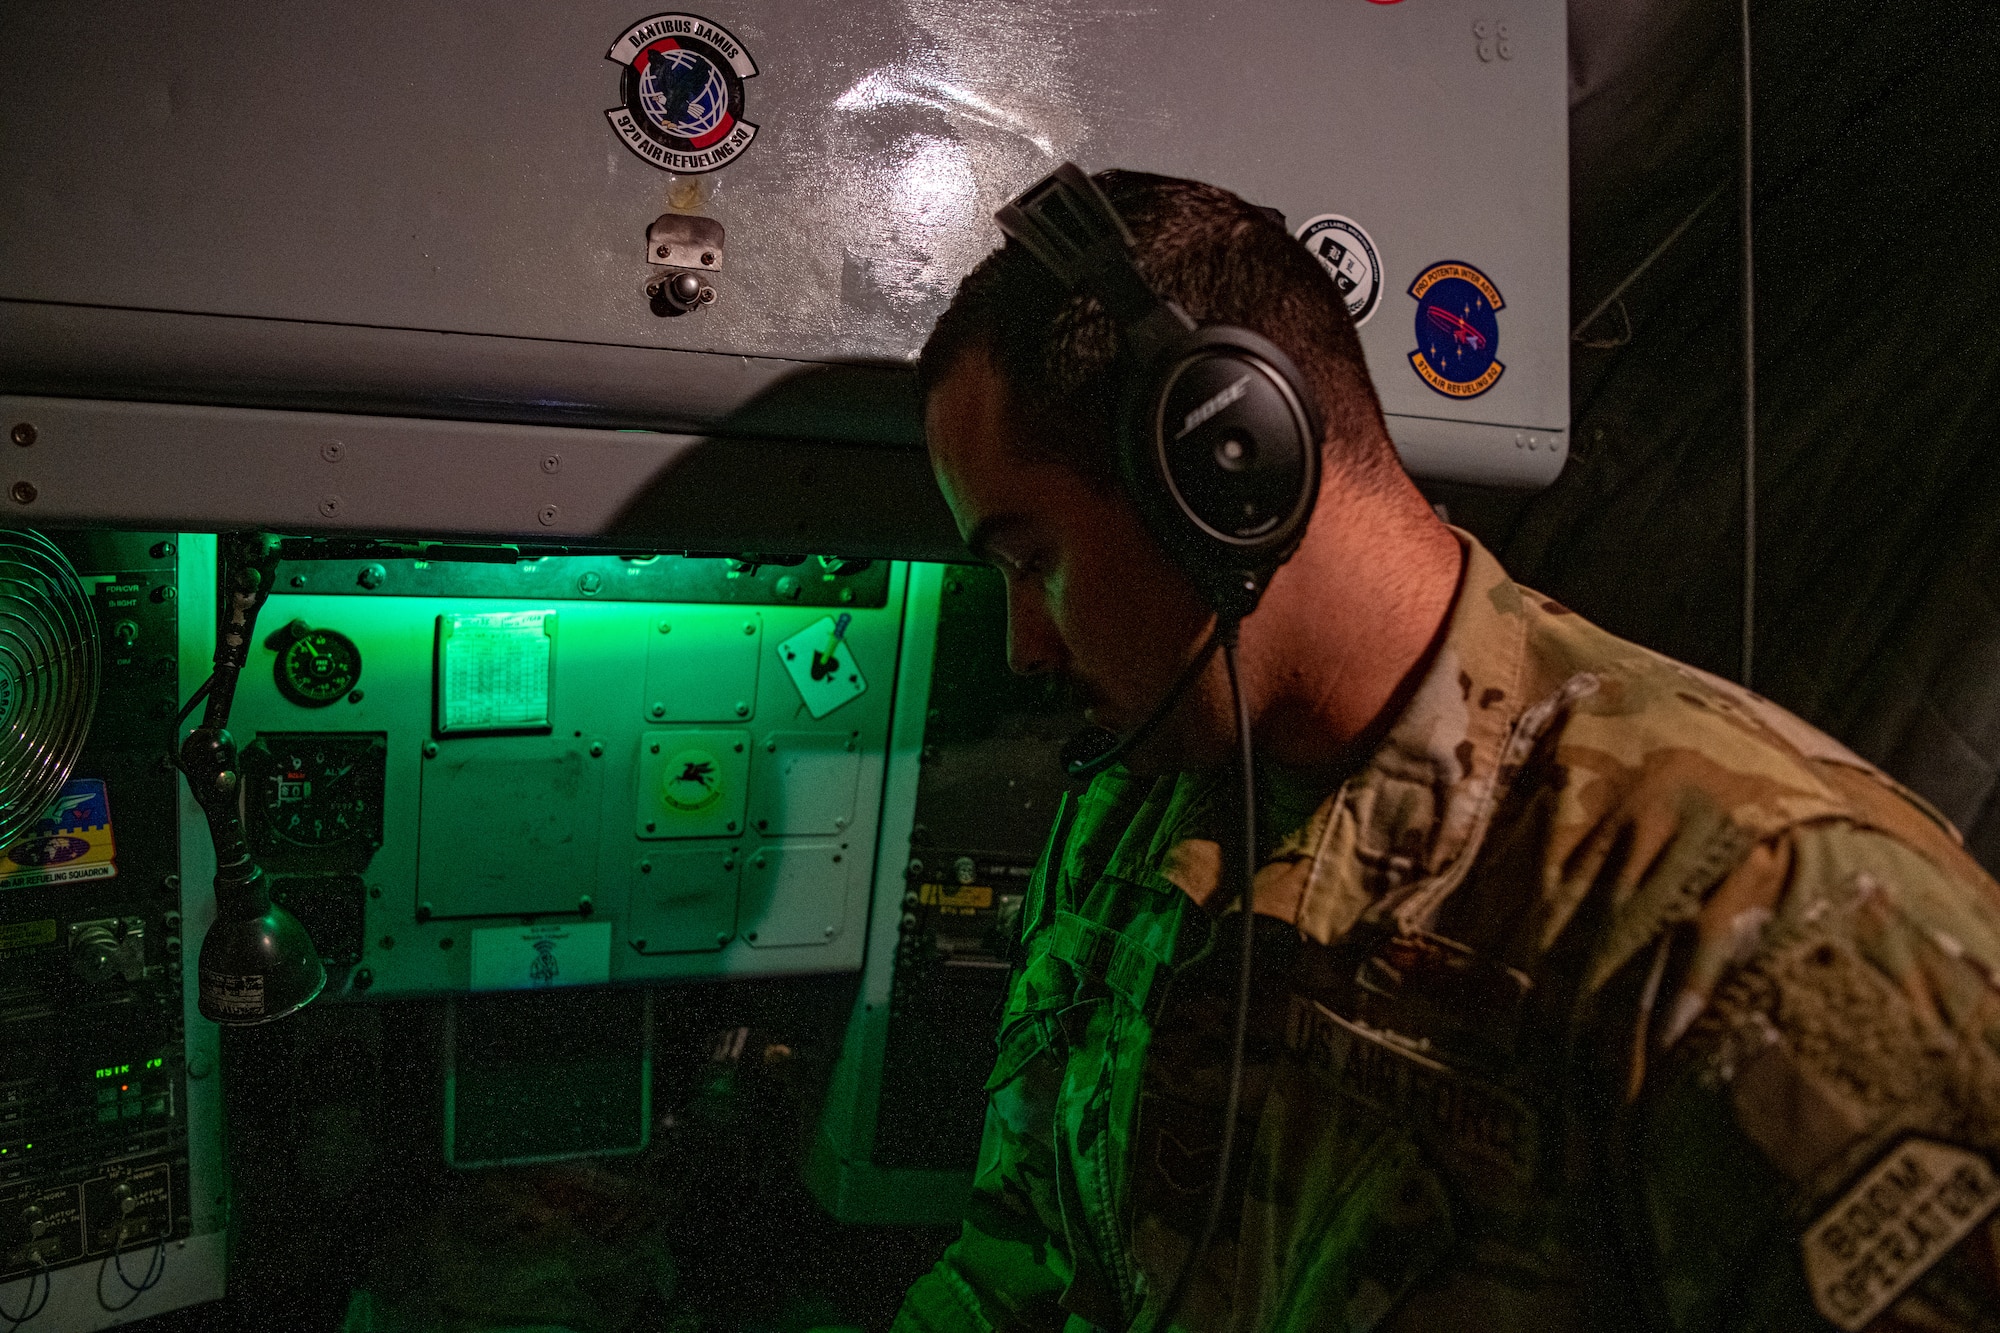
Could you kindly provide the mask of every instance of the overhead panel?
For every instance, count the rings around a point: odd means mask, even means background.
[[[1395,440],[1420,474],[1537,484],[1561,466],[1568,418],[1565,6],[1549,0],[1496,9],[1482,0],[1283,0],[1136,11],[1108,0],[1037,6],[700,0],[671,13],[617,0],[465,7],[372,1],[280,11],[238,0],[183,7],[111,1],[12,6],[0,13],[0,393],[357,413],[355,424],[439,416],[560,427],[646,427],[717,436],[882,444],[882,455],[847,454],[812,487],[790,463],[764,478],[712,454],[768,502],[731,520],[761,533],[867,534],[879,554],[911,554],[940,538],[937,508],[918,509],[920,429],[908,365],[963,275],[998,242],[993,209],[1064,159],[1197,177],[1279,211],[1349,304]],[[517,513],[464,462],[465,530],[608,532],[621,508],[599,492],[669,493],[647,530],[663,541],[709,524],[685,439],[662,441],[655,471],[551,448],[537,506]],[[57,516],[92,501],[60,484],[91,445],[111,438],[135,458],[161,447],[145,411],[82,417],[9,461]],[[132,503],[259,512],[243,492],[300,484],[288,467],[166,472]],[[393,461],[369,452],[354,460],[357,500],[330,487],[305,510],[308,523],[353,528],[419,507],[375,476]],[[101,61],[78,58],[109,34],[146,59],[121,64],[110,103]],[[210,431],[233,459],[287,433]],[[905,527],[882,523],[882,497],[901,495]],[[592,497],[581,530],[560,489]]]

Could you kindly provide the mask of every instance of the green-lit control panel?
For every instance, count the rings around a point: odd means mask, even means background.
[[[812,559],[781,563],[667,555],[644,558],[549,556],[508,561],[293,561],[281,565],[230,720],[244,752],[246,814],[254,848],[278,898],[303,920],[333,971],[331,993],[358,996],[593,984],[626,980],[835,971],[860,967],[891,753],[903,640],[935,632],[935,607],[910,606],[904,565]]]

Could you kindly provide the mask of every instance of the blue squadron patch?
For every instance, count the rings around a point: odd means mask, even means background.
[[[1408,355],[1414,370],[1435,392],[1458,399],[1469,399],[1487,392],[1501,377],[1506,367],[1497,359],[1498,334],[1497,313],[1505,304],[1496,286],[1477,267],[1449,260],[1429,266],[1413,281],[1408,294],[1418,302],[1414,320],[1417,348]]]

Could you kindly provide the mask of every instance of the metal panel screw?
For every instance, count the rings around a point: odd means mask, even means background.
[[[656,719],[664,718],[666,711],[664,703],[653,703],[649,709],[649,715]],[[658,748],[657,745],[652,748],[657,752]]]
[[[738,701],[734,706],[734,712],[739,717],[744,717],[748,715],[750,711],[749,703],[742,701]]]
[[[542,526],[553,526],[559,515],[559,507],[553,504],[549,504],[542,507],[538,512],[538,520]]]
[[[16,482],[11,489],[10,494],[12,499],[19,504],[25,505],[33,503],[38,495],[38,490],[33,484],[24,480]]]
[[[11,431],[11,438],[14,444],[21,447],[31,447],[37,440],[37,429],[32,423],[22,422],[14,425]]]
[[[579,590],[587,595],[593,595],[602,589],[602,577],[596,571],[588,571],[581,575],[578,581]]]
[[[729,932],[723,931],[717,933],[716,939],[718,946],[725,945],[730,940],[731,936]]]
[[[746,622],[743,627],[743,631],[746,636],[750,636],[756,633],[756,622]]]
[[[543,457],[540,464],[542,471],[546,474],[553,475],[559,472],[561,468],[562,462],[560,455],[551,454]]]
[[[833,938],[836,933],[836,927],[829,925],[824,928],[824,936],[829,939]]]
[[[439,747],[436,741],[426,741],[421,749],[425,758],[435,758],[439,752]]]
[[[672,626],[670,622],[666,621],[661,621],[658,626],[658,632],[662,634],[670,634]]]
[[[663,260],[669,257],[670,251],[668,246],[664,245],[658,245],[655,250],[656,257]]]
[[[602,757],[604,750],[602,743],[598,742],[593,742],[589,748],[590,757],[597,758]]]
[[[331,441],[324,444],[320,451],[322,458],[329,463],[339,462],[343,455],[343,445],[337,441]]]
[[[360,570],[357,576],[357,584],[364,589],[372,591],[380,588],[386,580],[386,570],[383,565],[371,563]]]
[[[714,262],[714,256],[712,252],[703,252],[700,258],[700,262],[704,265],[712,265]]]
[[[642,874],[651,874],[653,866],[650,860],[640,862],[638,868]]]
[[[334,517],[341,511],[341,500],[337,497],[330,496],[321,500],[318,507],[318,511],[322,516],[330,519]]]

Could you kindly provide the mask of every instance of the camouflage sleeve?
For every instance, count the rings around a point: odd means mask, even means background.
[[[2000,891],[1960,852],[1922,854],[1905,841],[1841,822],[1805,826],[1755,850],[1707,901],[1697,918],[1647,960],[1611,1148],[1622,1193],[1620,1245],[1676,1329],[2000,1330],[2000,916]]]
[[[961,1233],[933,1269],[911,1286],[893,1325],[893,1333],[989,1333],[993,1330],[1061,1330],[1069,1315],[1058,1303],[1073,1272],[1064,1245],[1053,1155],[1056,1102],[1063,1076],[1055,1012],[1066,997],[1050,984],[1043,942],[1053,913],[1048,886],[1051,859],[1066,841],[1072,804],[1066,799],[1028,890],[1022,913],[1021,965],[1014,974],[998,1040],[998,1058],[986,1085],[988,1102],[979,1155]]]
[[[990,1102],[973,1190],[962,1230],[935,1267],[911,1286],[893,1326],[894,1333],[986,1333],[998,1329],[1061,1330],[1068,1314],[1057,1302],[1067,1284],[1058,1235],[1040,1216],[1033,1197],[1039,1192],[1007,1121],[1004,1093]]]

